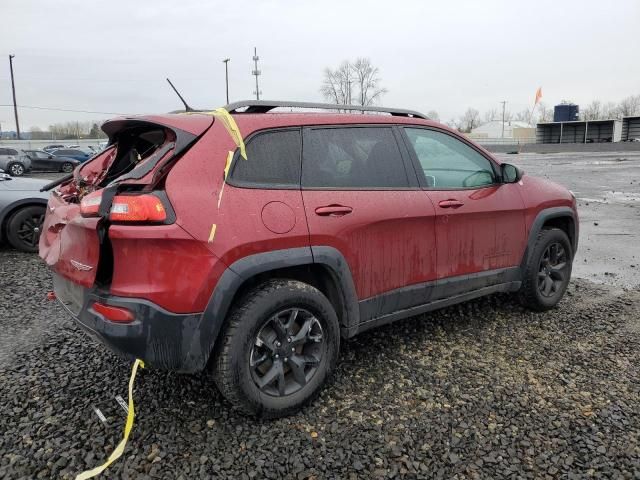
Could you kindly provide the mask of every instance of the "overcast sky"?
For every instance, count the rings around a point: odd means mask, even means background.
[[[170,77],[193,107],[213,107],[225,104],[223,58],[230,57],[230,100],[253,98],[254,79],[251,75],[253,47],[257,45],[262,73],[259,83],[265,99],[321,101],[319,90],[324,68],[362,55],[379,67],[383,86],[388,89],[382,104],[424,111],[436,110],[444,121],[459,115],[470,106],[483,112],[500,106],[500,100],[507,100],[511,112],[530,108],[536,88],[542,85],[544,102],[550,106],[564,98],[585,105],[593,98],[614,102],[632,94],[640,94],[640,0],[600,1],[512,1],[348,1],[326,0],[304,1],[112,0],[98,2],[83,0],[0,0],[0,105],[12,103],[8,54],[13,53],[18,105],[120,113],[158,113],[182,107],[164,79]],[[25,109],[19,110],[22,129],[70,120],[106,119],[110,116]],[[0,106],[2,130],[14,130],[13,108]]]

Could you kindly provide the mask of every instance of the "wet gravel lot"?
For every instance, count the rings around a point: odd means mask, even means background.
[[[640,293],[631,266],[620,276],[606,276],[596,268],[599,283],[590,283],[591,271],[580,266],[563,302],[549,313],[534,313],[523,309],[508,296],[498,295],[431,313],[365,333],[344,344],[335,378],[315,403],[296,416],[274,421],[258,421],[234,413],[205,375],[185,376],[149,370],[140,371],[135,385],[136,423],[123,457],[109,468],[103,478],[316,478],[640,478]],[[48,272],[35,256],[0,248],[0,478],[71,478],[80,471],[101,464],[121,438],[125,415],[113,396],[126,397],[130,365],[89,340],[44,293],[51,288]],[[602,250],[596,228],[590,240],[581,240],[580,262],[591,249]],[[105,426],[92,409],[98,406],[108,420]],[[626,207],[625,215],[637,215],[637,207]],[[585,205],[584,217],[598,212]]]

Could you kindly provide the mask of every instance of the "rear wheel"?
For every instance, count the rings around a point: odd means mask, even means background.
[[[17,211],[10,219],[7,225],[7,237],[10,244],[15,248],[22,251],[33,253],[38,251],[39,240],[46,210],[43,206],[30,206]]]
[[[540,311],[548,310],[556,305],[565,293],[571,275],[573,255],[572,247],[568,237],[564,231],[554,228],[541,230],[533,251],[525,270],[523,281],[519,294],[520,302],[526,307]]]
[[[318,394],[333,370],[337,360],[339,348],[339,328],[336,314],[330,302],[319,290],[302,282],[290,280],[272,280],[261,285],[249,293],[235,306],[221,335],[213,364],[214,379],[222,394],[235,406],[245,413],[268,418],[280,417],[293,413],[314,399]]]
[[[7,168],[9,173],[13,176],[22,176],[25,172],[25,167],[21,163],[17,163],[16,162],[9,164]]]
[[[68,162],[64,162],[61,167],[61,171],[65,173],[69,173],[73,171],[74,168],[72,163]]]

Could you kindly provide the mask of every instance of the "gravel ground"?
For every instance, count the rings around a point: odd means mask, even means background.
[[[576,280],[558,308],[543,314],[525,311],[508,296],[494,296],[412,319],[363,334],[344,345],[335,379],[315,403],[296,416],[267,423],[238,415],[229,407],[206,376],[183,376],[151,370],[139,371],[135,392],[137,419],[124,456],[110,468],[104,478],[291,478],[295,479],[348,478],[640,478],[640,290],[615,288]],[[80,471],[100,464],[120,439],[125,414],[113,397],[126,394],[130,365],[87,339],[56,303],[43,300],[50,286],[46,270],[37,257],[5,249],[0,250],[0,327],[4,343],[0,343],[0,472],[2,478],[71,478]],[[98,405],[108,419],[106,427],[91,408]]]

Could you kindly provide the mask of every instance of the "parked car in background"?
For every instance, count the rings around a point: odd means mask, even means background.
[[[66,148],[65,145],[60,144],[57,144],[53,145],[49,145],[44,147],[43,150],[49,152],[59,149],[64,148]]]
[[[24,152],[31,160],[31,166],[32,170],[47,171],[55,171],[69,173],[73,171],[73,169],[81,163],[80,161],[70,157],[57,156],[43,150],[24,150]]]
[[[5,173],[15,177],[21,176],[31,169],[31,160],[27,155],[17,149],[0,147],[0,169],[4,171]]]
[[[344,108],[334,105],[248,101],[225,106],[230,117],[222,121],[206,115],[168,115],[109,120],[103,127],[114,145],[77,169],[75,178],[60,182],[50,196],[39,254],[54,272],[54,289],[58,299],[88,333],[127,358],[139,358],[152,367],[189,373],[210,369],[222,394],[243,412],[270,418],[290,414],[315,398],[337,363],[341,341],[383,324],[496,292],[513,292],[524,306],[540,312],[554,307],[563,296],[569,282],[579,231],[576,197],[564,187],[529,175],[496,157],[460,133],[412,111],[374,107],[348,107],[382,114],[291,113],[267,114],[277,107]],[[246,148],[236,133],[244,133]]]
[[[48,192],[40,192],[41,187],[51,182],[47,180],[28,178],[14,178],[0,171],[0,241],[6,241],[16,249],[27,252],[38,252],[38,243],[45,214],[48,196]]]
[[[65,157],[72,158],[81,162],[88,160],[92,155],[82,150],[78,149],[64,148],[53,150],[51,153],[55,156]]]

